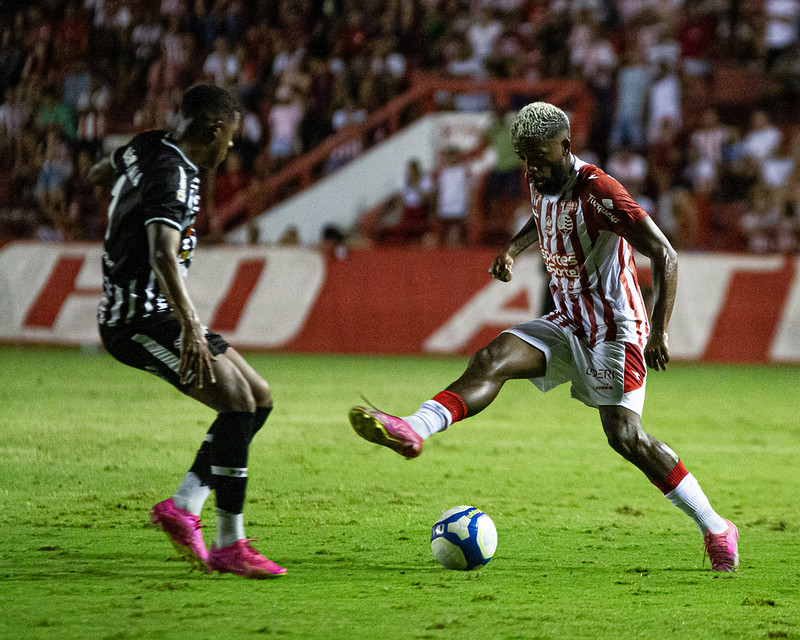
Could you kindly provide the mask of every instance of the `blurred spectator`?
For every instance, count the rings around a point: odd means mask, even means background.
[[[613,152],[612,152],[607,161],[607,169],[608,173],[622,184],[632,195],[642,193],[648,173],[648,168],[646,158],[626,147],[623,147]]]
[[[470,25],[466,33],[466,38],[470,45],[473,58],[480,65],[482,69],[485,69],[486,61],[494,52],[495,44],[499,38],[503,30],[502,23],[494,18],[490,9],[488,6],[483,6],[479,9],[477,20]]]
[[[616,103],[614,120],[609,140],[609,148],[614,149],[624,146],[636,149],[644,148],[645,138],[645,109],[650,92],[651,82],[651,72],[638,48],[632,53],[627,53],[624,61],[619,70],[617,82]]]
[[[493,163],[486,176],[483,198],[483,209],[485,220],[482,240],[488,244],[497,244],[508,239],[513,226],[512,219],[514,210],[521,197],[522,174],[519,160],[514,149],[509,132],[515,113],[508,113],[501,107],[496,107],[491,122],[485,133],[485,141],[493,157]]]
[[[356,126],[364,121],[367,113],[362,109],[358,109],[350,98],[346,98],[343,104],[332,114],[332,128],[335,133],[350,133],[349,137],[332,151],[325,165],[325,174],[331,174],[360,155],[363,149],[364,143],[362,136],[355,134]]]
[[[76,136],[76,129],[72,112],[66,104],[58,99],[58,94],[53,87],[48,87],[44,90],[42,104],[38,115],[37,124],[43,129],[53,128],[63,134],[69,140],[74,140]]]
[[[230,89],[235,85],[239,71],[239,61],[235,53],[231,51],[229,43],[227,39],[223,37],[216,37],[213,51],[208,54],[203,65],[203,71],[207,81],[225,89]]]
[[[466,240],[466,222],[470,204],[470,174],[468,165],[462,157],[460,150],[455,147],[449,147],[442,152],[442,162],[436,180],[436,217],[438,229],[439,245],[447,247],[458,247],[463,245]]]
[[[711,57],[717,44],[717,21],[713,13],[701,3],[693,2],[684,2],[684,16],[677,28],[676,38],[680,47],[680,54],[682,61],[682,71],[688,76],[707,76],[712,72]]]
[[[751,172],[760,177],[768,160],[774,158],[777,154],[781,144],[783,136],[782,131],[771,122],[766,112],[762,110],[753,111],[750,122],[750,127],[746,135],[738,142],[732,146],[731,153],[733,161],[738,163],[737,171],[743,173]]]
[[[676,72],[667,62],[662,61],[658,63],[654,79],[650,87],[647,129],[647,139],[649,143],[659,136],[665,121],[669,121],[675,131],[680,131],[682,127],[682,110],[680,81]]]
[[[398,195],[390,199],[377,225],[376,240],[382,244],[415,244],[420,242],[425,234],[431,230],[431,202],[434,186],[431,176],[423,172],[418,159],[410,159],[408,163]]]
[[[300,152],[300,144],[299,129],[303,116],[303,106],[294,91],[288,85],[282,85],[276,90],[275,97],[276,101],[269,111],[268,121],[269,129],[269,154],[273,168],[277,168],[283,165],[288,160]]]
[[[754,253],[763,254],[775,249],[775,243],[779,225],[781,221],[781,212],[773,193],[764,185],[759,185],[751,191],[748,211],[741,219],[741,227],[746,237],[748,250]]]
[[[41,219],[40,226],[37,235],[41,240],[56,241],[61,241],[72,238],[74,233],[73,222],[68,215],[66,199],[66,185],[73,171],[69,149],[59,133],[52,128],[47,134],[41,167],[36,184],[35,192],[40,207]]]
[[[766,51],[765,68],[770,71],[779,59],[789,53],[798,42],[798,30],[800,30],[800,0],[765,0],[764,7],[766,23],[764,29],[764,47]]]
[[[703,112],[700,125],[690,136],[690,153],[692,164],[691,172],[695,179],[693,183],[695,188],[702,191],[711,191],[715,186],[726,149],[730,143],[732,138],[730,129],[721,123],[716,109],[708,108]]]
[[[67,203],[68,201],[67,217],[74,229],[74,239],[94,241],[101,240],[104,235],[106,224],[104,213],[96,195],[97,188],[88,178],[88,173],[93,163],[93,157],[87,149],[78,154],[76,171],[66,185]]]
[[[233,200],[236,195],[247,190],[253,178],[253,174],[244,168],[240,154],[232,149],[228,154],[221,169],[216,178],[214,189],[214,201],[217,208],[224,207]],[[211,219],[202,215],[198,220],[198,233],[210,233],[212,239],[217,239],[222,230],[222,226],[212,213]],[[232,213],[233,217],[243,214],[244,210]]]

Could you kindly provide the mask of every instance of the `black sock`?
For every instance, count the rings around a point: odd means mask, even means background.
[[[212,477],[209,457],[209,453],[214,437],[219,419],[219,416],[210,427],[205,438],[198,451],[195,459],[189,471],[195,473],[200,479],[202,485],[213,487]]]
[[[257,407],[254,415],[252,428],[251,441],[264,424],[273,408],[272,406],[266,406],[262,407]]]
[[[248,449],[251,436],[254,413],[246,412],[227,412],[219,415],[216,422],[216,428],[209,454],[210,467],[213,478],[212,484],[216,494],[216,507],[227,512],[235,514],[242,512],[246,492]]]

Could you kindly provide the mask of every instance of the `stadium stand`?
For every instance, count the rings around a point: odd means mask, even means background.
[[[219,183],[208,179],[200,228],[211,240],[334,171],[423,114],[439,110],[492,110],[499,105],[516,109],[519,98],[548,96],[553,101],[577,100],[580,153],[603,162],[623,147],[647,159],[647,174],[638,197],[653,216],[671,230],[676,246],[685,249],[734,248],[756,252],[797,251],[800,213],[800,117],[795,106],[800,74],[800,2],[697,0],[660,3],[601,0],[327,0],[45,0],[35,3],[7,0],[0,7],[0,241],[19,237],[53,241],[102,238],[103,195],[86,187],[86,164],[140,129],[171,126],[180,92],[196,81],[211,81],[235,91],[242,103],[244,123],[230,167],[221,167]],[[776,141],[761,157],[751,144],[755,112],[763,112]],[[478,214],[466,237],[471,244],[497,240],[497,228],[484,235]],[[709,137],[695,134],[720,129],[717,152],[708,154]],[[478,180],[473,202],[481,202],[484,180]],[[711,108],[719,120],[710,126],[704,118]]]

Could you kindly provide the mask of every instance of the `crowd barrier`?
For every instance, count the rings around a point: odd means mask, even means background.
[[[188,288],[204,321],[238,348],[293,352],[369,354],[469,354],[507,327],[539,316],[546,284],[540,257],[533,251],[518,258],[511,283],[494,282],[487,273],[494,252],[484,249],[440,250],[383,249],[352,251],[340,258],[310,248],[204,247],[199,250],[188,276]],[[800,362],[800,260],[792,257],[721,254],[680,254],[679,288],[669,332],[671,353],[675,358],[720,362]],[[0,342],[98,345],[95,314],[102,286],[100,244],[41,244],[18,241],[0,249]],[[646,288],[649,279],[648,261],[639,259],[640,280]]]

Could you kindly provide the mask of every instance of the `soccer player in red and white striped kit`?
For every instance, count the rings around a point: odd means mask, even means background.
[[[411,459],[421,454],[424,440],[455,422],[478,414],[494,400],[506,380],[527,378],[543,392],[571,381],[571,396],[598,410],[608,442],[618,453],[638,467],[669,500],[697,523],[714,571],[734,571],[738,566],[738,531],[735,525],[717,514],[697,482],[672,449],[641,429],[647,367],[665,371],[669,358],[667,330],[677,286],[677,255],[665,236],[619,182],[594,165],[583,162],[571,153],[569,119],[562,110],[546,102],[533,102],[519,112],[510,131],[514,148],[524,165],[531,192],[533,216],[496,257],[489,271],[496,280],[510,281],[515,257],[537,242],[551,279],[549,285],[557,309],[543,317],[509,328],[473,356],[462,376],[408,417],[399,418],[373,408],[353,407],[348,417],[356,433],[367,440],[382,444]],[[649,320],[638,283],[632,248],[651,260],[653,305]]]

